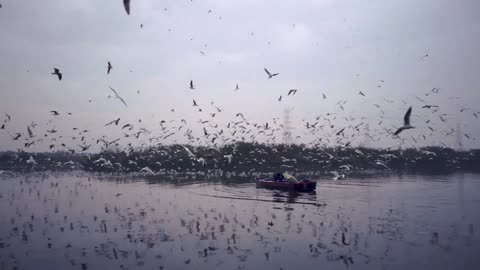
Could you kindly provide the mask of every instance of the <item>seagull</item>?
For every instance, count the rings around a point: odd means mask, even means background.
[[[130,0],[123,0],[124,7],[127,14],[128,15],[130,15]]]
[[[62,72],[61,74],[58,68],[54,68],[54,72],[50,74],[55,75],[57,75],[59,80],[62,80]]]
[[[345,174],[341,173],[343,174],[340,174],[336,171],[331,171],[330,173],[334,175],[333,180],[345,179],[346,178]]]
[[[58,116],[59,114],[57,111],[53,110],[54,111],[50,111],[54,116]]]
[[[278,99],[279,103],[280,101],[281,103],[282,97],[281,95]]]
[[[114,123],[116,124],[114,125],[118,125],[118,124],[120,120],[120,118],[116,119],[104,125],[107,126],[108,126]]]
[[[115,97],[119,99],[126,107],[128,107],[126,103],[123,99],[123,98],[120,97],[116,91],[117,90],[115,90],[111,87],[109,87],[111,91],[115,94]]]
[[[112,66],[110,62],[111,61],[108,61],[107,70],[107,76],[109,74],[112,68]]]
[[[34,136],[32,130],[31,131],[30,126],[27,126],[27,130],[30,138],[33,138]]]
[[[235,89],[235,91],[239,90],[240,89],[238,84],[237,82]]]
[[[432,108],[436,108],[440,106],[434,105],[425,105],[420,108],[425,108],[429,109]]]
[[[326,99],[327,97],[323,92],[322,96],[323,94],[323,99]]]
[[[404,130],[407,129],[411,129],[415,127],[413,126],[411,126],[410,123],[410,117],[412,109],[411,105],[404,116],[404,125],[398,129],[397,130],[394,134],[394,136],[398,135],[400,133]]]
[[[198,106],[195,100],[193,100],[193,106]]]
[[[295,95],[297,91],[297,89],[291,89],[290,91],[289,89],[288,95],[292,95],[291,94]]]
[[[193,80],[191,80],[190,83],[190,85],[189,89],[194,90],[195,88],[193,82]]]
[[[265,67],[264,69],[265,71],[268,75],[268,79],[270,79],[275,76],[279,75],[279,73],[277,73],[271,74]]]
[[[359,94],[363,96],[365,96],[365,94],[360,90],[359,89]]]

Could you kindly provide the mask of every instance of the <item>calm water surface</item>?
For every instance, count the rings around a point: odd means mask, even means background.
[[[214,269],[392,269],[480,269],[480,175],[378,177],[365,179],[350,179],[342,181],[318,180],[317,193],[303,194],[257,189],[254,183],[227,184],[202,182],[184,183],[179,180],[167,182],[121,179],[106,179],[84,174],[32,174],[0,179],[0,269]]]

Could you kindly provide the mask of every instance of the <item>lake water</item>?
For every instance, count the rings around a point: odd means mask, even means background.
[[[219,182],[146,181],[123,178],[110,179],[81,173],[73,174],[49,173],[0,178],[0,269],[275,269],[480,269],[480,175],[462,174],[443,176],[392,176],[336,181],[319,179],[315,193],[300,194],[256,188],[253,182],[223,184]]]

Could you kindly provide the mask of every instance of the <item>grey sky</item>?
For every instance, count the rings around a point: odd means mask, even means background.
[[[480,58],[479,48],[480,30],[480,1],[422,1],[335,1],[331,0],[289,1],[218,0],[214,1],[188,0],[166,1],[132,0],[131,15],[127,16],[120,0],[97,1],[93,0],[0,0],[0,31],[2,35],[0,46],[0,122],[4,119],[4,112],[13,116],[5,130],[0,130],[0,150],[15,149],[23,144],[27,126],[34,120],[38,125],[33,129],[37,139],[42,137],[46,130],[54,127],[65,137],[74,135],[72,127],[90,130],[89,141],[104,135],[111,139],[123,136],[119,127],[104,127],[105,123],[120,117],[122,125],[129,122],[152,131],[151,136],[161,135],[159,120],[177,120],[170,127],[178,127],[180,119],[186,119],[195,136],[204,134],[198,119],[214,121],[222,128],[241,111],[250,122],[265,123],[275,117],[283,117],[284,108],[294,108],[291,115],[296,142],[311,142],[314,137],[324,138],[331,137],[342,127],[362,123],[369,124],[369,134],[377,139],[370,146],[416,146],[445,144],[454,147],[455,135],[444,135],[460,124],[465,147],[479,147],[480,120],[472,114],[479,112]],[[413,105],[412,124],[418,127],[401,134],[404,141],[392,138],[384,129],[392,130],[402,124],[402,117],[409,105]],[[321,131],[305,135],[304,120],[313,123],[318,115],[330,113],[337,113],[333,129],[321,117],[319,125],[328,125]],[[126,108],[117,100],[110,98],[109,86],[115,88],[130,106]],[[438,112],[420,108],[423,104],[416,96],[441,107]],[[50,143],[51,136],[36,144],[31,150],[45,150]],[[54,67],[59,67],[65,78],[60,82],[51,73]],[[167,138],[166,143],[186,141],[180,134]],[[263,72],[264,67],[281,74],[271,79]],[[9,134],[24,133],[21,140],[13,142]],[[106,74],[107,61],[112,61],[113,69],[110,75]],[[192,98],[202,107],[203,113],[192,107]],[[440,88],[439,94],[424,95],[434,87]],[[360,136],[353,139],[352,146],[366,141]],[[224,110],[213,118],[208,114],[216,112],[215,105]],[[288,89],[298,89],[297,95],[287,97]],[[57,110],[63,115],[53,118],[49,110]],[[190,79],[195,81],[196,90],[188,90]],[[342,111],[336,104],[340,101],[347,101]],[[348,122],[341,118],[351,116],[356,119]],[[384,110],[383,121],[378,110]],[[241,90],[234,91],[237,82]],[[358,95],[360,89],[367,97]],[[277,141],[282,141],[278,132]],[[282,95],[282,102],[276,101]]]

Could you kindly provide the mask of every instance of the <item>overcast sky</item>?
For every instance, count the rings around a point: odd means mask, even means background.
[[[130,122],[137,130],[142,127],[152,131],[151,136],[162,134],[159,122],[172,120],[171,129],[179,127],[181,119],[185,119],[194,136],[202,136],[203,132],[199,120],[210,120],[210,124],[225,128],[229,120],[240,120],[235,115],[241,111],[248,121],[273,125],[272,118],[283,118],[285,109],[290,108],[294,142],[310,142],[318,138],[333,138],[341,127],[363,123],[361,132],[374,137],[368,144],[363,136],[356,136],[351,145],[367,144],[371,146],[403,147],[445,144],[454,148],[459,135],[465,147],[480,147],[480,113],[480,51],[480,2],[473,0],[373,1],[313,0],[308,1],[200,0],[131,0],[131,16],[126,15],[121,0],[0,0],[0,34],[0,125],[6,120],[6,113],[13,117],[0,132],[0,150],[16,150],[26,142],[39,139],[31,150],[46,150],[55,136],[64,136],[60,140],[68,144],[67,136],[76,136],[73,127],[89,130],[87,145],[102,135],[111,140],[124,135],[119,127],[103,126],[108,122],[120,117],[120,126]],[[403,116],[409,105],[413,106],[412,123],[417,128],[403,132],[399,140],[390,134],[402,124]],[[305,129],[305,122],[314,123],[320,114],[319,125],[326,126],[312,134]],[[127,101],[128,108],[111,96],[110,85]],[[186,141],[183,131],[166,139],[165,143]],[[27,141],[27,125],[36,124],[32,127],[35,137]],[[52,74],[54,66],[64,74],[61,82]],[[280,75],[269,80],[264,68]],[[114,65],[110,75],[105,74],[108,60]],[[57,134],[44,137],[45,130],[58,129]],[[438,110],[421,108],[425,104],[439,105]],[[289,89],[298,89],[296,96],[287,96]],[[11,140],[16,133],[24,134],[18,141]],[[189,90],[189,81],[194,80],[195,90]],[[191,106],[194,98],[202,110]],[[50,110],[56,110],[62,115],[53,117]],[[336,126],[331,128],[325,118],[329,118]],[[432,88],[439,88],[438,93],[431,93]],[[279,132],[276,141],[282,142]],[[240,89],[234,92],[237,82]]]

